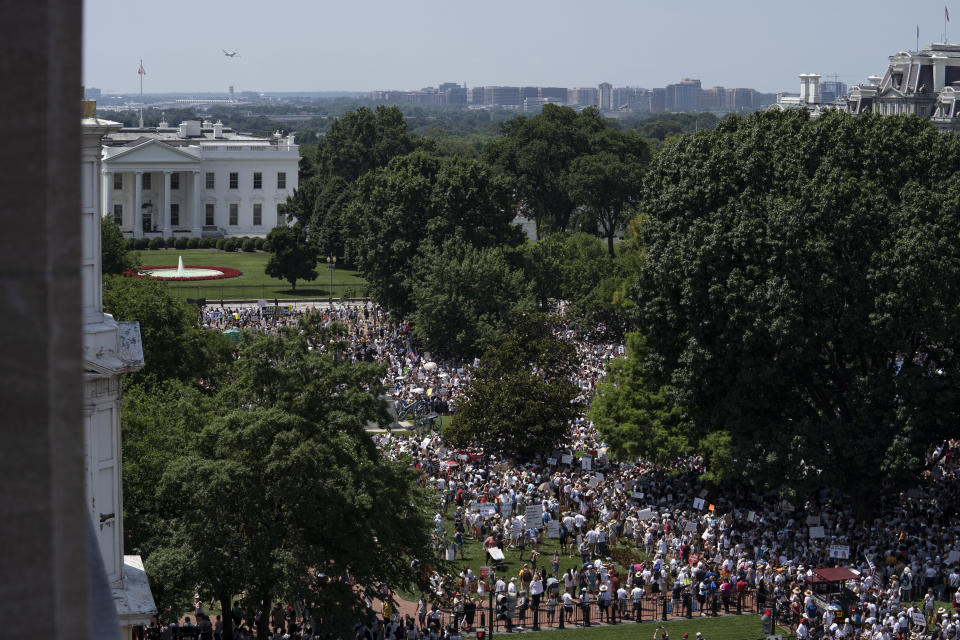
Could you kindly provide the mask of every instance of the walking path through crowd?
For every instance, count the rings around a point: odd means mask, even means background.
[[[632,618],[638,602],[660,602],[675,615],[703,615],[748,595],[758,610],[776,614],[778,623],[789,624],[798,638],[885,640],[916,638],[958,638],[960,586],[960,441],[946,441],[932,455],[929,473],[909,492],[882,498],[872,522],[856,522],[851,504],[826,486],[798,507],[740,486],[717,493],[699,480],[705,470],[702,459],[691,457],[667,466],[615,463],[607,458],[604,445],[592,424],[583,416],[572,423],[570,443],[563,451],[545,452],[536,464],[519,466],[487,456],[476,457],[447,447],[437,433],[374,435],[386,456],[410,458],[420,471],[422,484],[436,488],[444,507],[453,511],[453,527],[437,512],[434,533],[440,558],[465,540],[482,541],[485,549],[517,548],[554,536],[565,554],[580,555],[579,570],[560,571],[557,561],[529,564],[511,579],[493,565],[490,575],[475,575],[469,567],[457,574],[431,576],[432,591],[417,604],[402,602],[398,611],[384,604],[382,620],[359,623],[356,637],[371,640],[440,640],[473,628],[491,590],[498,606],[498,624],[510,625],[536,608],[543,626],[554,626],[562,613],[581,622],[584,602],[598,615]],[[440,414],[455,412],[458,399],[470,380],[470,363],[443,361],[417,351],[407,327],[372,305],[336,306],[297,304],[289,315],[267,316],[255,305],[203,309],[201,324],[219,331],[235,328],[268,332],[295,325],[311,309],[345,326],[346,355],[356,360],[373,359],[386,363],[385,388],[400,406],[419,400]],[[556,334],[577,347],[578,363],[575,382],[588,402],[604,377],[605,363],[624,354],[624,345],[603,340],[603,331],[558,324]],[[830,587],[813,571],[832,566],[847,567],[855,572],[834,586],[845,589],[850,599],[834,612],[819,595]],[[618,561],[628,557],[639,559],[626,565]]]

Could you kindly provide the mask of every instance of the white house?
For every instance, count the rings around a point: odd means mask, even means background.
[[[102,171],[103,211],[119,224],[127,238],[264,236],[277,225],[287,221],[278,219],[277,209],[298,186],[299,149],[292,135],[261,138],[239,134],[217,122],[184,121],[179,127],[168,127],[163,121],[157,128],[123,128],[109,133],[103,138]]]
[[[84,378],[83,418],[86,453],[85,461],[87,506],[98,540],[106,576],[111,586],[120,624],[127,639],[133,625],[148,624],[156,609],[140,556],[123,554],[123,517],[121,422],[121,374],[141,369],[144,364],[139,322],[118,322],[102,311],[101,239],[101,139],[105,134],[121,129],[118,123],[96,119],[94,103],[87,101],[81,130],[82,225],[81,276],[83,291],[82,309]]]

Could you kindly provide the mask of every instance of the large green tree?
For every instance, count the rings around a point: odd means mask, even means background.
[[[688,448],[683,412],[672,398],[672,389],[666,385],[658,386],[642,371],[649,353],[642,334],[634,332],[627,335],[627,357],[612,359],[607,368],[607,378],[599,387],[589,410],[589,417],[595,424],[612,457],[630,461],[639,456],[661,463],[671,463]]]
[[[414,150],[416,143],[407,133],[407,124],[402,112],[396,107],[379,106],[374,110],[364,107],[348,112],[334,121],[318,143],[315,158],[315,177],[305,186],[297,208],[303,212],[299,219],[308,227],[310,234],[325,254],[343,256],[345,249],[345,231],[348,225],[347,204],[353,199],[355,182],[366,173],[385,166],[395,157],[408,154]]]
[[[244,337],[239,358],[221,385],[200,408],[202,429],[189,431],[189,441],[170,459],[157,460],[162,469],[153,498],[166,518],[163,537],[153,538],[146,566],[177,582],[171,571],[178,566],[197,584],[213,593],[225,612],[239,593],[252,611],[262,602],[299,599],[313,604],[321,631],[344,636],[355,621],[371,614],[364,599],[377,596],[380,583],[396,588],[423,587],[421,567],[432,559],[424,493],[418,487],[410,466],[384,458],[364,429],[368,424],[385,425],[388,419],[381,393],[382,366],[334,358],[338,335],[318,327],[316,317],[306,317],[301,331],[286,330],[282,335]],[[156,478],[157,467],[138,472],[145,477]],[[184,431],[168,423],[166,430],[176,433]],[[167,422],[183,420],[174,414]]]
[[[426,247],[417,261],[411,295],[413,310],[410,316],[414,334],[425,349],[463,358],[472,358],[502,340],[511,312],[518,309],[532,309],[531,289],[521,270],[511,267],[503,249],[497,247],[475,248],[458,237],[444,243],[442,247]]]
[[[646,253],[638,284],[650,354],[646,362],[654,385],[672,384],[690,416],[695,438],[720,430],[728,432],[738,473],[767,486],[803,491],[804,483],[835,486],[852,494],[864,515],[877,494],[917,476],[931,444],[955,431],[960,403],[957,391],[960,303],[960,143],[955,136],[938,134],[928,122],[915,118],[826,114],[812,120],[804,110],[728,118],[712,132],[701,132],[669,144],[656,160],[647,178],[644,235]]]
[[[444,438],[455,446],[470,447],[479,446],[486,452],[510,458],[531,459],[539,453],[548,453],[567,442],[571,421],[580,413],[581,405],[577,400],[579,391],[572,381],[576,356],[574,347],[556,337],[547,318],[541,314],[517,313],[512,318],[512,330],[501,344],[490,348],[481,359],[459,404],[454,419],[442,427]]]
[[[572,161],[579,156],[590,152],[590,137],[608,126],[595,108],[586,109],[579,114],[572,108],[546,104],[542,113],[529,118],[521,116],[502,124],[502,137],[485,145],[484,154],[488,161],[497,166],[511,178],[523,212],[535,220],[538,238],[550,231],[561,231],[567,228],[576,206],[565,185],[566,175]]]
[[[393,159],[387,167],[368,173],[358,181],[356,195],[349,211],[349,225],[346,258],[359,269],[370,286],[371,298],[402,316],[412,311],[411,298],[414,264],[421,246],[439,246],[446,240],[457,236],[476,248],[518,244],[522,239],[518,228],[512,224],[514,214],[509,184],[481,162],[459,158],[440,158],[421,151]]]
[[[625,136],[635,139],[635,149],[618,153],[606,150],[582,156],[573,161],[565,179],[566,186],[573,200],[580,204],[586,216],[585,222],[591,227],[596,227],[606,239],[609,256],[614,257],[614,237],[623,227],[639,201],[643,186],[643,175],[646,163],[646,144],[636,135]]]
[[[302,225],[296,224],[292,226],[281,225],[274,228],[267,236],[267,242],[271,255],[265,268],[266,275],[288,281],[291,285],[291,290],[295,292],[297,280],[313,281],[319,276],[316,269],[318,257],[318,250],[315,244],[309,240]]]

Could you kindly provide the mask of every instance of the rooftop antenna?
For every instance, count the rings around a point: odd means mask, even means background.
[[[138,74],[140,77],[140,101],[139,124],[139,128],[144,128],[143,111],[143,77],[146,73],[142,64],[142,58],[138,69]]]
[[[919,25],[917,23],[916,30],[916,51],[918,52],[920,51],[919,46],[919,37],[920,33],[919,29]]]

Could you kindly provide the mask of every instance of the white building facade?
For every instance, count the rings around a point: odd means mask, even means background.
[[[101,209],[101,140],[103,136],[120,128],[118,123],[95,119],[95,108],[85,107],[87,117],[82,120],[81,150],[82,204],[81,264],[84,377],[83,418],[86,453],[85,461],[87,505],[104,564],[105,575],[112,589],[120,625],[124,630],[124,637],[130,638],[133,625],[148,624],[156,609],[140,556],[123,554],[121,414],[121,375],[138,370],[144,366],[142,346],[138,322],[118,322],[102,311],[101,241],[100,229]]]
[[[113,131],[104,138],[101,170],[103,211],[119,224],[125,237],[140,238],[262,236],[286,220],[279,219],[277,209],[298,187],[299,148],[291,135],[260,138],[237,134],[220,123],[186,121],[178,127],[135,128]]]

